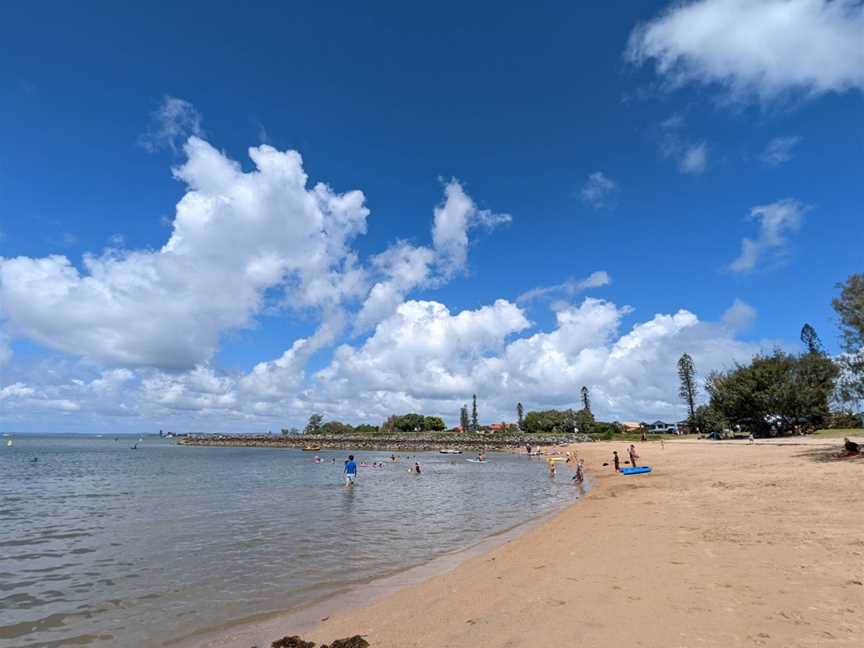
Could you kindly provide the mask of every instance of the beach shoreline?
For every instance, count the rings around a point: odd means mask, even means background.
[[[857,646],[864,628],[864,513],[859,500],[864,484],[864,459],[836,460],[842,441],[804,440],[756,443],[676,442],[637,444],[643,462],[654,466],[652,474],[627,477],[613,474],[607,464],[614,448],[622,455],[627,443],[579,444],[571,449],[585,459],[594,486],[590,495],[516,538],[429,579],[332,616],[303,631],[304,638],[322,643],[357,634],[364,635],[373,648],[561,646],[756,646]],[[283,635],[297,634],[297,627],[278,623],[268,627],[268,635],[258,643],[223,642],[219,648],[262,648]]]
[[[590,492],[591,484],[587,481],[581,490],[573,493],[578,500],[567,504],[558,509],[541,514],[469,545],[361,584],[351,586],[345,590],[288,610],[265,612],[250,618],[228,622],[219,627],[193,633],[164,644],[176,648],[263,648],[286,633],[301,635],[318,631],[326,620],[357,610],[458,568],[467,561],[479,557],[544,525]],[[544,468],[538,462],[538,469]]]

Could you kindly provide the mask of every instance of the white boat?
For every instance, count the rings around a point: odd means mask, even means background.
[[[446,449],[440,449],[438,453],[450,455],[455,455],[462,454],[462,451],[458,449],[454,449],[444,448]]]
[[[13,446],[13,442],[12,439],[8,439],[6,445],[7,447],[11,447]]]

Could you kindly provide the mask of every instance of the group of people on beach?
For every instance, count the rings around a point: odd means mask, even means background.
[[[629,461],[631,467],[637,467],[637,461],[639,457],[633,444],[631,444],[628,449]],[[620,471],[620,459],[617,451],[613,451],[613,466],[616,473]]]

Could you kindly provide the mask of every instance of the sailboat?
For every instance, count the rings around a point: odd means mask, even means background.
[[[13,441],[11,438],[7,440],[6,446],[8,447],[12,447],[13,445]]]

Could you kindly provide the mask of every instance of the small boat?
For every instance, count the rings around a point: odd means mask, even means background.
[[[307,445],[302,448],[303,451],[310,452],[316,452],[321,450],[321,446],[319,445]]]
[[[445,448],[446,449],[440,449],[439,452],[441,454],[453,455],[457,455],[462,454],[462,450]]]
[[[469,458],[465,460],[468,462],[475,463],[486,463],[489,461],[486,459]]]
[[[13,446],[13,442],[12,439],[8,439],[6,445],[7,447],[11,447]]]

